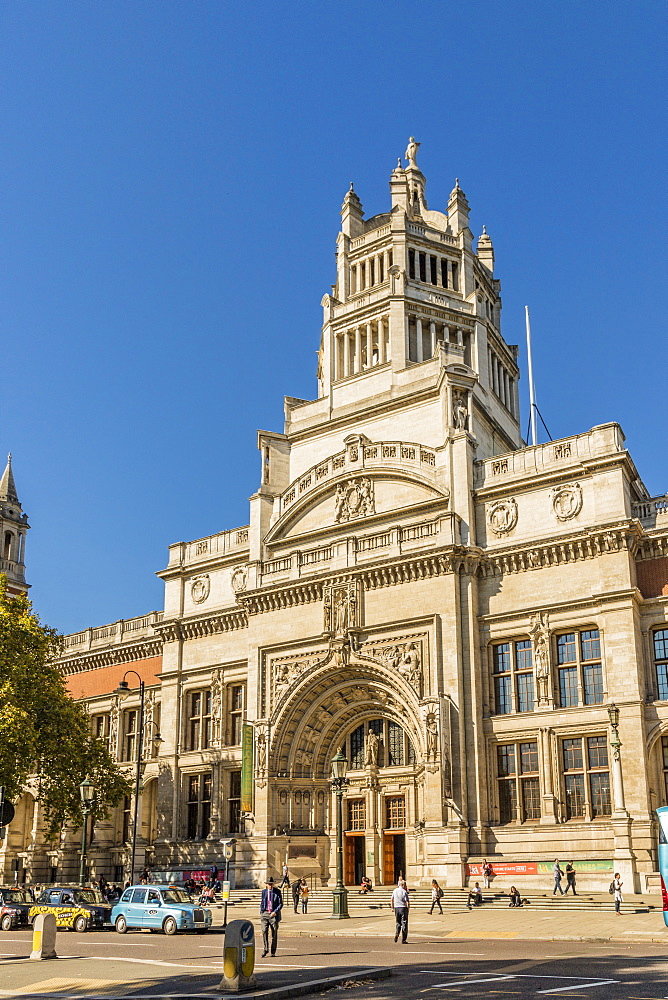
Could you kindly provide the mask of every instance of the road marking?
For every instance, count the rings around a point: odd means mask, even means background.
[[[615,980],[607,979],[598,982],[582,984],[577,986],[571,985],[564,987],[538,991],[538,994],[549,994],[562,993],[567,990],[571,990],[576,989],[580,990],[620,982]]]
[[[88,960],[92,959],[106,961],[124,962],[140,964],[154,965],[168,967],[177,967],[190,969],[197,968],[213,969],[218,972],[219,966],[209,965],[201,966],[196,958],[189,963],[178,963],[147,959],[128,957],[102,956],[84,956]]]
[[[488,983],[512,980],[515,976],[496,976],[496,977],[480,979],[463,979],[458,981],[447,983],[435,984],[434,986],[422,991],[432,990],[442,988],[448,988],[453,986],[466,985],[477,983]]]

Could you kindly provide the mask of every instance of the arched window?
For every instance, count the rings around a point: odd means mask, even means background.
[[[11,559],[11,551],[13,539],[13,535],[11,531],[7,531],[4,537],[3,558],[7,560]]]
[[[372,761],[368,757],[375,755],[375,763],[380,767],[397,767],[416,764],[416,757],[414,747],[409,737],[398,723],[391,720],[377,718],[361,724],[350,733],[347,742],[347,754],[350,770],[362,769]],[[376,740],[369,739],[371,733]]]

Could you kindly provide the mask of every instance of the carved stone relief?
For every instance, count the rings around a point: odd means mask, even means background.
[[[375,502],[373,482],[366,476],[345,481],[337,484],[334,497],[335,517],[335,523],[340,523],[375,513]]]
[[[219,668],[213,672],[211,690],[212,690],[211,707],[211,742],[214,747],[222,745],[222,723],[224,690],[223,671]]]
[[[203,603],[208,598],[210,591],[210,578],[208,574],[204,574],[193,578],[190,582],[191,596],[194,603]]]
[[[231,581],[232,588],[236,594],[243,592],[247,589],[247,578],[248,572],[246,566],[239,566],[232,571]]]
[[[462,393],[456,393],[453,397],[453,424],[457,430],[466,430],[468,426],[468,410],[466,398],[466,394]]]
[[[382,644],[374,643],[364,644],[362,651],[362,655],[382,662],[392,669],[402,674],[418,694],[422,697],[423,675],[423,642],[421,637],[404,637],[388,640]]]
[[[517,523],[518,517],[518,509],[516,500],[513,498],[493,502],[487,509],[487,521],[492,531],[499,536],[505,535],[514,529]]]
[[[292,684],[300,676],[311,667],[323,660],[326,654],[324,650],[319,652],[298,654],[288,657],[272,659],[271,668],[272,702],[275,703]]]
[[[554,489],[552,495],[552,502],[553,510],[557,518],[561,521],[566,521],[576,516],[582,508],[583,502],[582,490],[579,483],[575,483],[562,486]]]
[[[324,614],[324,631],[337,636],[346,636],[349,630],[359,628],[361,622],[359,584],[353,580],[343,584],[325,586],[323,602]]]
[[[426,751],[425,758],[426,762],[436,762],[438,758],[438,753],[439,733],[437,719],[434,711],[427,713],[426,722]]]
[[[536,684],[536,691],[538,706],[546,706],[551,700],[551,677],[549,620],[546,612],[540,612],[532,617],[529,633],[532,640],[534,669]]]

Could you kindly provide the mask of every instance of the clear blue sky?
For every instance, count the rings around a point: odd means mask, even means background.
[[[419,139],[430,207],[443,209],[456,175],[470,200],[474,234],[485,224],[494,241],[506,340],[524,345],[523,306],[532,307],[538,401],[553,438],[619,420],[638,468],[653,496],[668,490],[666,414],[666,6],[661,2],[511,2],[367,0],[230,4],[216,0],[46,3],[5,0],[0,9],[1,102],[0,453],[12,450],[18,491],[32,523],[26,555],[33,600],[42,618],[65,633],[162,607],[162,583],[152,574],[166,564],[167,545],[247,523],[247,499],[260,482],[255,428],[282,430],[282,396],[314,397],[322,297],[334,279],[334,248],[342,199],[352,179],[369,215],[387,209],[389,173],[412,133]],[[523,427],[527,421],[526,377],[522,378]]]

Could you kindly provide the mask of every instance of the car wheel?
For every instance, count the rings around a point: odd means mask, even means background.
[[[3,931],[10,931],[13,926],[13,922],[12,918],[9,914],[5,914],[2,918],[0,922],[0,926]]]
[[[172,917],[167,917],[163,924],[163,930],[166,935],[171,936],[177,933],[177,925],[176,920]]]
[[[115,926],[117,933],[121,934],[125,934],[127,931],[127,923],[125,917],[121,915],[116,919]]]
[[[88,922],[86,917],[80,915],[75,918],[73,926],[74,931],[81,933],[85,932],[88,927]]]

